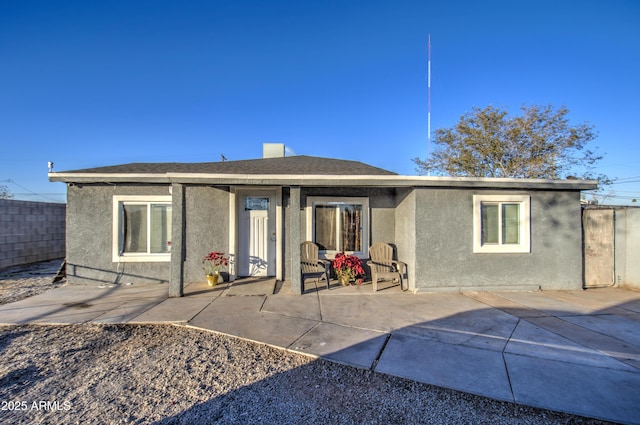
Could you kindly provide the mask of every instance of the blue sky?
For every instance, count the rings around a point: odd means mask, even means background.
[[[412,158],[427,155],[427,36],[431,33],[431,128],[450,127],[474,107],[501,106],[515,113],[523,105],[567,105],[572,123],[591,122],[600,136],[590,145],[607,154],[598,171],[620,179],[608,203],[629,203],[640,194],[639,140],[640,124],[640,2],[634,0],[580,1],[283,1],[54,1],[0,0],[0,184],[7,185],[17,199],[64,201],[65,186],[47,181],[47,161],[54,161],[56,171],[132,162],[194,162],[219,161],[221,153],[231,160],[261,157],[263,142],[282,142],[298,154],[358,160],[403,174],[416,174]]]

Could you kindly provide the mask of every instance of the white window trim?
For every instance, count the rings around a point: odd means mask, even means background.
[[[172,200],[172,196],[149,196],[127,195],[113,195],[113,208],[112,217],[113,221],[112,246],[112,262],[169,262],[171,259],[171,253],[159,253],[155,254],[145,253],[120,253],[120,244],[123,230],[122,225],[122,212],[121,205],[128,203],[136,203],[143,204],[158,203],[171,204]]]
[[[362,251],[345,251],[346,254],[351,254],[363,259],[369,258],[368,248],[369,250],[369,235],[370,231],[369,220],[370,213],[369,206],[369,198],[365,197],[321,197],[315,196],[313,197],[307,197],[306,208],[306,240],[313,241],[313,230],[315,226],[315,218],[313,212],[315,204],[333,204],[337,205],[342,204],[361,204],[363,209],[362,225],[363,229],[362,236]],[[325,251],[321,250],[319,254],[321,258],[326,258],[333,259],[337,253],[342,251]]]
[[[473,195],[473,253],[531,253],[530,235],[531,231],[530,216],[530,196],[526,195]],[[495,203],[517,203],[521,204],[520,213],[520,244],[482,244],[481,204],[486,202]]]

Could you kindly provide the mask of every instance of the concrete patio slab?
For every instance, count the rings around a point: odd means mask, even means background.
[[[237,318],[245,316],[249,319],[259,315],[262,308],[267,298],[266,296],[249,296],[245,297],[217,297],[213,299],[206,309],[199,313],[194,319],[203,320],[205,316],[212,318],[211,324],[215,324],[212,319],[217,318],[224,319],[224,316]],[[241,320],[245,322],[249,320]],[[221,321],[226,323],[226,320]]]
[[[131,301],[125,302],[97,317],[90,322],[96,323],[109,323],[113,324],[118,323],[126,323],[150,309],[162,301],[136,300]]]
[[[102,288],[87,286],[71,287],[66,286],[58,288],[9,304],[0,305],[0,311],[7,309],[11,309],[17,306],[24,307],[43,306],[48,304],[60,306],[63,302],[76,302],[90,300],[102,300],[107,296],[115,291],[115,288]]]
[[[325,295],[320,292],[320,304],[323,321],[341,324],[349,326],[355,323],[362,327],[388,332],[453,316],[460,313],[486,308],[486,305],[459,294],[447,294],[443,293],[431,294],[416,294],[400,293],[385,295],[379,293],[366,296],[336,295]]]
[[[464,295],[483,303],[490,307],[492,307],[519,318],[537,317],[548,316],[548,314],[544,312],[509,299],[502,296],[498,293],[488,292],[465,292]]]
[[[320,323],[292,344],[289,348],[294,351],[316,356],[339,363],[366,369],[370,369],[380,354],[389,335],[386,333],[326,323]]]
[[[623,308],[622,308],[615,303],[608,299],[602,299],[599,297],[594,297],[593,290],[581,290],[579,291],[545,291],[545,293],[555,298],[574,304],[581,305],[591,310],[590,314],[626,314],[633,313],[633,311]]]
[[[562,411],[585,416],[623,423],[636,424],[640,421],[640,374],[626,371],[601,368],[586,365],[508,354],[504,354],[516,402],[532,406]]]
[[[427,319],[419,314],[420,304],[418,299],[410,300],[404,295],[400,294],[384,296],[384,299],[379,296],[329,295],[320,294],[320,307],[323,321],[348,326],[355,324],[364,328],[387,332],[413,324]]]
[[[186,323],[193,318],[208,305],[211,303],[211,299],[203,297],[183,297],[179,298],[168,298],[143,312],[139,315],[129,320],[128,323]]]
[[[228,285],[228,287],[224,293],[225,296],[264,296],[273,294],[275,288],[276,282],[275,278],[250,277],[248,278],[244,278],[238,279]]]
[[[499,292],[498,295],[502,297],[550,315],[557,316],[584,314],[589,314],[593,313],[593,309],[577,304],[559,299],[553,296],[553,291],[548,293],[544,291],[538,291],[514,292]]]
[[[213,287],[209,286],[207,282],[197,282],[187,285],[184,289],[184,296],[187,297],[206,297],[204,298],[212,299],[223,294],[224,290],[228,289],[229,283],[227,282],[220,283]]]
[[[607,334],[612,337],[637,347],[640,351],[640,314],[631,313],[624,315],[598,314],[599,315],[565,317],[564,320],[602,334]]]
[[[13,303],[0,306],[0,322],[7,324],[42,323],[62,324],[73,323],[83,323],[95,320],[128,303],[135,302],[152,305],[166,298],[167,286],[155,286],[125,287],[116,285],[110,287],[84,286],[67,286],[59,288]]]
[[[278,294],[267,298],[262,308],[263,312],[275,313],[291,317],[296,317],[311,320],[320,321],[321,317],[320,306],[318,297],[302,297],[295,295],[288,295]]]
[[[128,300],[137,298],[142,299],[151,299],[149,298],[163,299],[167,297],[168,291],[168,286],[165,284],[157,284],[153,285],[116,285],[98,286],[97,289],[103,290],[107,291],[106,295],[113,298],[123,298]],[[91,288],[96,289],[95,287],[88,287],[91,291]]]
[[[517,324],[519,319],[502,311],[490,308],[479,309],[462,312],[399,329],[398,333],[415,336],[434,341],[490,350],[499,352],[503,351]]]
[[[572,341],[559,335],[539,327],[522,319],[518,324],[505,349],[505,353],[532,357],[587,365],[596,367],[632,371],[633,373],[634,368],[603,353]]]
[[[5,325],[27,324],[32,323],[41,318],[46,317],[62,310],[60,304],[54,304],[50,303],[39,305],[25,305],[20,302],[17,302],[0,306],[0,324]]]
[[[332,281],[328,290],[326,281],[313,278],[307,278],[304,284],[304,294],[317,293],[320,295],[374,295],[373,289],[371,281],[366,281],[360,284],[352,283],[351,285],[343,286],[338,281]],[[402,294],[403,292],[400,287],[399,283],[395,283],[388,281],[379,282],[377,294],[391,295],[392,294]],[[282,285],[279,284],[276,293],[286,293],[291,294],[289,287],[291,282],[287,282]]]
[[[640,292],[636,292],[617,288],[592,288],[587,290],[577,291],[569,291],[566,296],[570,296],[580,298],[582,303],[597,303],[602,306],[600,309],[602,313],[605,308],[612,307],[618,308],[629,311],[640,313]],[[556,291],[555,296],[561,295],[563,291]]]
[[[283,348],[287,347],[317,324],[318,322],[300,318],[295,318],[276,314],[261,312],[261,308],[265,301],[266,297],[256,296],[245,296],[243,297],[220,297],[215,299],[201,312],[190,321],[189,325],[230,335]]]
[[[464,296],[459,293],[421,293],[415,295],[415,303],[411,304],[411,312],[420,314],[421,322],[437,320],[453,316],[462,313],[467,313],[471,311],[486,309],[486,305],[468,297]],[[398,298],[399,303],[395,306],[397,311],[402,310],[403,298]]]
[[[640,370],[640,348],[626,343],[605,333],[596,332],[569,322],[564,318],[547,317],[545,318],[532,318],[527,320],[540,327],[584,346],[598,351],[611,357],[612,358],[632,366]]]
[[[327,293],[327,295],[367,295],[382,294],[384,295],[397,294],[403,293],[398,282],[384,281],[379,281],[376,294],[373,291],[372,281],[365,281],[360,284],[354,282],[349,285],[343,286],[337,282],[333,282],[330,286],[331,294]],[[324,281],[317,285],[320,290],[326,290],[326,284]]]
[[[83,323],[90,322],[106,314],[122,305],[124,301],[113,301],[111,302],[103,302],[96,304],[91,304],[87,302],[77,302],[65,303],[62,308],[42,315],[29,321],[29,323],[65,324]]]
[[[513,401],[513,397],[502,354],[498,352],[432,341],[400,334],[392,334],[375,369],[379,372],[488,397],[500,400]]]
[[[303,293],[311,293],[319,291],[327,290],[326,281],[319,281],[315,278],[309,278],[304,281],[303,286]],[[278,294],[296,295],[291,292],[291,285],[290,280],[286,282],[281,282],[277,284],[275,293]],[[335,283],[331,286],[335,287]]]

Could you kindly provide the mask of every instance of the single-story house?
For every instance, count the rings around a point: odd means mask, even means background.
[[[406,277],[410,291],[510,290],[515,289],[581,289],[583,276],[580,191],[597,188],[595,180],[556,180],[404,176],[356,161],[306,156],[284,156],[284,145],[274,157],[272,145],[261,159],[200,163],[134,163],[48,174],[50,181],[67,182],[67,279],[72,284],[140,282],[169,283],[169,296],[182,296],[186,284],[205,280],[201,261],[209,251],[223,251],[230,256],[229,278],[257,275],[272,276],[289,284],[293,293],[302,293],[300,273],[300,243],[313,240],[320,247],[320,256],[330,259],[342,250],[366,259],[373,242],[387,242],[393,246],[398,259],[407,264]]]

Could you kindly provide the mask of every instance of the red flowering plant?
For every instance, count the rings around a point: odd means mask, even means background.
[[[212,251],[204,257],[202,261],[204,270],[206,275],[213,275],[217,272],[219,272],[220,268],[228,266],[229,262],[229,258],[225,256],[223,252],[218,252]]]
[[[354,255],[347,255],[343,252],[336,254],[333,264],[333,267],[339,277],[343,276],[350,281],[355,279],[360,276],[364,276],[365,272],[363,268],[361,259]],[[358,279],[358,284],[362,283],[362,279]]]

